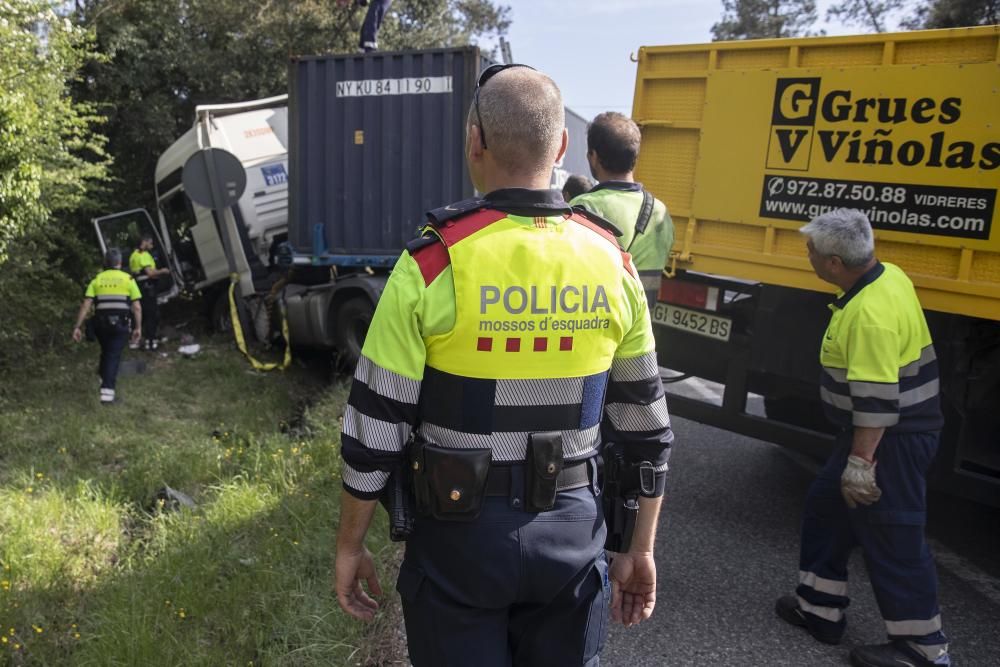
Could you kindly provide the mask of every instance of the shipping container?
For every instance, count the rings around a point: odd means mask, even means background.
[[[390,266],[424,223],[426,211],[476,195],[465,166],[465,124],[479,73],[490,63],[476,47],[294,58],[290,66],[290,226],[289,240],[295,252],[317,262],[345,266]],[[553,187],[560,187],[570,173],[590,173],[586,157],[586,120],[567,108],[566,122],[570,137],[568,153],[553,171]]]

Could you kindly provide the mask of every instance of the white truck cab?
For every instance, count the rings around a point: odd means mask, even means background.
[[[134,246],[143,234],[152,234],[155,239],[157,264],[171,267],[171,279],[160,284],[160,301],[164,303],[182,290],[211,292],[227,285],[231,267],[219,233],[228,233],[242,294],[249,295],[269,287],[277,245],[287,238],[288,212],[288,151],[287,94],[248,102],[197,106],[194,125],[165,150],[157,161],[155,170],[156,224],[142,208],[97,218],[94,222],[102,248],[117,246],[125,250]],[[247,187],[239,201],[224,212],[222,220],[217,220],[213,211],[194,203],[185,195],[182,179],[184,165],[190,157],[207,147],[224,149],[237,157],[246,171]]]

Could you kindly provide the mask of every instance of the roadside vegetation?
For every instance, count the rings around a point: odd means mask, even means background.
[[[301,362],[283,373],[254,373],[226,340],[214,340],[195,359],[129,354],[149,361],[146,373],[119,378],[121,404],[103,408],[97,401],[96,345],[83,345],[35,366],[5,375],[0,400],[0,665],[242,665],[391,664],[398,656],[399,615],[391,603],[374,626],[363,626],[340,612],[330,586],[339,494],[339,420],[348,387],[344,379],[331,383]],[[387,540],[382,511],[370,539],[387,583],[399,550]],[[165,486],[183,492],[196,503],[190,508],[164,495]]]

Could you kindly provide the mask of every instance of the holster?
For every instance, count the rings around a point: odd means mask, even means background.
[[[562,437],[561,432],[540,432],[530,434],[526,449],[525,474],[525,510],[529,512],[540,512],[550,510],[554,507],[557,493],[557,479],[564,467]]]
[[[647,461],[632,463],[626,461],[622,448],[615,444],[609,444],[604,449],[603,464],[604,488],[602,494],[602,501],[607,531],[605,549],[617,553],[629,551],[638,516],[639,508],[638,497],[651,495],[655,488],[655,470],[652,464]]]
[[[391,472],[385,488],[379,500],[387,512],[389,520],[389,535],[391,541],[404,541],[412,534],[414,522],[410,478],[409,472],[404,465],[400,465]]]
[[[486,492],[486,484],[492,457],[491,449],[455,449],[441,447],[418,438],[411,448],[410,462],[413,475],[413,489],[417,510],[423,514],[444,521],[471,521],[479,517]]]

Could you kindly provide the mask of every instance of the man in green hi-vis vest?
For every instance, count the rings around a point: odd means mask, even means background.
[[[634,121],[620,113],[607,112],[597,115],[588,128],[588,158],[592,173],[599,183],[588,192],[574,198],[571,204],[582,206],[613,223],[622,233],[619,241],[623,249],[631,254],[633,262],[639,273],[650,305],[655,303],[661,276],[674,240],[674,230],[672,220],[665,204],[653,196],[634,180],[634,171],[638,160],[641,138],[640,130]]]

